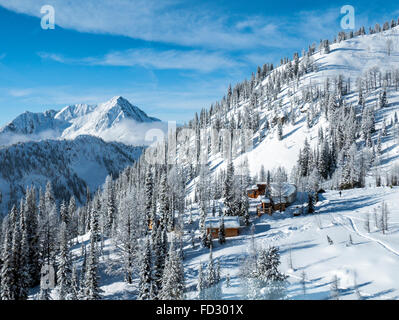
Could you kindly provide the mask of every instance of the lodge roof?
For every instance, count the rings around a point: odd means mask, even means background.
[[[271,202],[269,198],[265,196],[260,196],[259,198],[262,203],[270,203]]]
[[[240,227],[239,217],[233,216],[235,217],[229,216],[225,216],[224,219],[224,223],[225,229],[236,229]],[[220,226],[221,221],[221,217],[207,217],[205,221],[205,228],[211,228],[209,229],[219,228]]]
[[[252,186],[248,188],[247,187],[247,191],[249,191],[258,190],[258,186],[256,185],[254,185]]]
[[[284,183],[282,187],[281,194],[282,197],[289,197],[294,194],[296,193],[296,187],[294,184]],[[279,191],[278,184],[276,183],[271,183],[270,186],[271,195],[273,198],[278,197],[280,196]]]

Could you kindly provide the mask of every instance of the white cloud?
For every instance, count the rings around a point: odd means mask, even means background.
[[[51,53],[39,52],[38,54],[41,58],[46,59],[47,59],[62,63],[66,63],[68,61],[61,55]]]
[[[52,5],[55,9],[55,22],[58,26],[83,32],[120,35],[152,42],[156,42],[207,49],[221,49],[229,51],[243,49],[254,50],[267,47],[276,48],[297,48],[308,47],[306,41],[318,41],[322,37],[332,38],[339,29],[341,15],[339,6],[324,10],[302,11],[289,16],[244,15],[232,16],[216,4],[206,6],[200,2],[190,3],[190,7],[181,0],[83,0],[0,0],[0,5],[7,9],[41,18],[40,8],[44,5]],[[357,13],[356,17],[357,21],[364,21],[363,17]]]
[[[52,130],[45,130],[47,131],[43,131],[38,134],[29,135],[10,133],[1,133],[0,136],[0,146],[7,146],[21,142],[33,141],[37,141],[49,139],[57,139],[60,137],[60,133],[58,131]]]
[[[24,88],[20,89],[10,89],[8,92],[11,96],[16,97],[23,97],[31,95],[33,93],[33,89],[27,88]]]
[[[208,52],[197,50],[186,51],[176,50],[157,51],[157,50],[145,48],[122,51],[117,51],[109,53],[101,57],[86,57],[80,59],[68,58],[58,54],[40,52],[38,55],[44,59],[50,59],[61,63],[93,65],[112,66],[126,66],[128,67],[139,66],[158,69],[172,69],[195,70],[203,72],[209,72],[214,70],[234,67],[240,64],[220,53],[214,52]]]
[[[277,47],[287,45],[295,42],[296,38],[281,34],[278,30],[278,26],[283,24],[283,21],[262,17],[244,17],[232,24],[232,17],[227,15],[218,7],[207,8],[199,3],[193,8],[184,8],[184,3],[180,0],[173,1],[169,0],[115,0],[111,1],[103,0],[71,0],[67,1],[59,0],[0,0],[0,5],[11,10],[41,18],[40,9],[42,5],[52,5],[55,9],[55,24],[61,27],[85,32],[120,35],[143,40],[206,48],[238,49],[271,46]]]
[[[149,141],[146,135],[154,130],[161,131],[165,136],[168,131],[168,123],[164,122],[139,123],[133,120],[125,119],[115,127],[106,130],[99,136],[106,141],[119,141],[126,144],[131,145],[149,145],[154,141]]]

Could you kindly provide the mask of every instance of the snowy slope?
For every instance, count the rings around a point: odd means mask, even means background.
[[[399,34],[399,26],[390,30],[376,34],[360,36],[330,45],[330,53],[326,54],[318,51],[311,56],[315,70],[304,75],[297,81],[295,80],[283,85],[275,101],[259,100],[256,109],[250,100],[242,101],[229,112],[226,117],[234,116],[237,120],[238,113],[245,114],[245,107],[254,108],[254,112],[260,112],[260,130],[253,134],[254,146],[252,150],[241,155],[233,156],[236,168],[247,158],[252,176],[258,174],[262,165],[267,170],[272,170],[280,166],[286,167],[288,174],[293,166],[297,164],[299,151],[307,138],[311,146],[315,146],[320,128],[324,130],[328,129],[328,123],[322,115],[314,119],[311,128],[307,127],[307,112],[311,107],[318,109],[320,101],[305,102],[304,92],[311,90],[323,89],[328,78],[332,88],[334,79],[341,75],[344,81],[350,81],[350,92],[343,97],[346,105],[357,105],[358,99],[358,88],[356,83],[359,77],[370,77],[369,71],[373,69],[381,72],[383,76],[386,70],[399,70],[399,55],[398,50],[393,49],[389,56],[387,52],[387,43],[392,42],[395,49],[397,45]],[[394,116],[395,112],[399,114],[399,92],[393,87],[389,87],[388,92],[389,106],[382,110],[375,110],[376,124],[376,130],[381,129],[384,119],[388,123]],[[399,151],[398,143],[394,138],[396,133],[394,128],[389,128],[389,138],[383,140],[382,149],[383,159],[389,159],[382,162],[386,168],[396,162]],[[271,125],[267,131],[264,127],[266,120],[270,122],[278,116],[289,115],[292,110],[296,115],[295,125],[288,121],[283,127],[283,137],[280,142],[277,136],[277,125]],[[211,155],[209,164],[211,171],[225,170],[226,162],[220,153],[215,155]],[[259,94],[264,91],[274,74],[284,70],[288,65],[284,65],[275,69],[256,89]],[[367,106],[376,105],[381,88],[372,89],[365,97]],[[300,58],[300,63],[304,63],[304,58]],[[192,140],[190,145],[195,145]]]
[[[10,123],[0,129],[0,145],[9,145],[16,142],[23,141],[35,141],[50,138],[56,139],[60,138],[73,139],[80,135],[92,135],[102,138],[107,141],[115,141],[138,145],[142,144],[145,131],[152,127],[159,128],[165,127],[158,119],[151,117],[122,97],[118,96],[106,102],[98,105],[79,104],[75,105],[67,106],[58,112],[52,110],[41,113],[33,113],[27,112],[19,116]]]
[[[332,278],[337,275],[340,299],[399,299],[399,279],[397,269],[399,254],[399,187],[374,187],[375,182],[370,173],[366,180],[366,188],[342,191],[342,197],[339,192],[327,190],[316,205],[316,213],[293,217],[295,205],[303,205],[307,200],[307,193],[298,193],[297,201],[284,212],[258,218],[255,214],[256,201],[251,201],[251,220],[254,232],[248,227],[242,227],[238,237],[228,239],[224,245],[213,242],[213,257],[220,261],[223,286],[223,299],[245,299],[245,290],[239,275],[253,238],[258,248],[272,245],[280,247],[282,258],[281,271],[289,276],[287,292],[288,299],[330,299]],[[326,129],[329,124],[322,114],[312,120],[311,128],[307,126],[306,113],[321,101],[307,102],[303,96],[308,89],[316,90],[324,85],[328,77],[332,81],[341,74],[345,79],[350,78],[351,88],[344,98],[346,105],[357,103],[358,95],[356,84],[358,76],[364,76],[373,68],[396,70],[399,66],[399,55],[393,51],[389,56],[386,51],[387,40],[397,38],[398,27],[386,32],[359,37],[331,45],[331,52],[327,54],[317,52],[312,56],[315,68],[296,81],[281,86],[276,98],[272,103],[261,99],[256,107],[260,117],[260,130],[254,133],[254,149],[242,155],[235,154],[235,173],[239,174],[239,164],[247,158],[253,176],[258,173],[261,165],[270,170],[282,165],[289,169],[296,164],[298,153],[306,138],[314,146],[317,140],[319,128]],[[106,239],[100,261],[100,282],[103,299],[137,299],[138,269],[134,274],[135,278],[132,285],[125,284],[121,264],[122,250],[111,239]],[[198,239],[200,235],[198,204],[194,205],[185,212],[184,245],[184,262],[186,281],[186,299],[197,299],[196,289],[199,266],[208,262],[210,249],[200,247]],[[114,109],[112,102],[82,116],[89,121],[77,121],[73,131],[105,132],[120,120],[118,108]],[[396,127],[388,127],[387,135],[382,142],[382,154],[378,169],[386,171],[398,161],[399,155]],[[391,120],[395,112],[399,111],[399,98],[397,89],[391,86],[388,90],[389,106],[375,110],[377,130],[381,129],[384,120]],[[282,141],[277,138],[277,125],[272,125],[267,131],[264,126],[266,119],[270,121],[292,111],[296,113],[296,122],[284,124]],[[209,158],[210,172],[214,173],[226,168],[226,162],[218,152]],[[383,203],[387,204],[389,212],[388,230],[384,235],[379,224]],[[226,117],[237,116],[247,106],[254,107],[248,99],[232,107]],[[366,105],[374,105],[381,89],[370,89],[366,98]],[[274,73],[281,71],[286,65],[274,70],[257,88],[258,92],[264,91]],[[82,261],[80,244],[73,247],[74,261],[80,268]],[[177,158],[181,161],[185,156],[185,146],[179,144]],[[187,188],[191,197],[199,179],[196,177]],[[110,120],[97,115],[103,110],[112,110]],[[191,237],[188,230],[196,233],[196,246],[191,248]],[[89,233],[75,240],[89,244]],[[74,118],[75,109],[65,114],[61,119]],[[367,216],[370,220],[370,231],[366,230],[365,223]],[[304,273],[306,291],[304,294],[301,282]],[[226,287],[227,274],[231,279],[231,287]],[[193,145],[194,141],[188,139],[187,144]],[[223,208],[223,201],[219,199],[219,206]],[[193,219],[193,223],[189,223],[189,214]],[[206,214],[211,215],[211,209]]]
[[[58,113],[52,109],[43,113],[36,113],[26,112],[20,115],[10,123],[0,129],[0,145],[9,145],[17,142],[31,140],[37,140],[49,138],[58,138],[62,133],[70,124],[62,119],[56,119],[55,116]]]
[[[38,142],[30,142],[20,143],[5,147],[0,147],[0,191],[2,195],[2,201],[0,207],[3,211],[8,208],[9,202],[14,203],[23,195],[26,187],[33,185],[44,190],[47,181],[52,181],[57,199],[68,199],[73,193],[79,201],[84,201],[87,187],[93,192],[103,184],[107,175],[117,176],[119,172],[135,162],[143,152],[143,147],[135,147],[124,145],[120,143],[108,143],[99,138],[91,136],[80,136],[73,140],[46,140]]]
[[[316,206],[316,214],[293,217],[290,208],[284,213],[276,213],[271,217],[266,215],[259,218],[255,215],[254,202],[251,207],[251,221],[254,226],[254,239],[257,248],[267,247],[272,245],[280,247],[281,261],[280,271],[288,275],[287,299],[325,300],[331,298],[331,284],[334,276],[338,276],[340,300],[352,299],[399,299],[399,278],[397,274],[397,266],[399,262],[399,188],[373,188],[343,191],[342,198],[337,191],[329,191],[322,196]],[[221,245],[214,239],[213,244],[213,259],[221,262],[222,299],[245,299],[245,288],[239,275],[243,260],[249,252],[252,240],[251,227],[242,227],[239,237],[225,239],[226,243]],[[103,299],[136,299],[138,291],[138,277],[130,285],[125,282],[123,271],[120,266],[120,250],[111,239],[106,239],[100,260],[100,283]],[[209,263],[209,249],[201,248],[197,240],[195,249],[191,248],[191,237],[187,234],[184,238],[184,263],[186,282],[186,299],[198,299],[196,288],[199,265]],[[379,217],[383,201],[389,206],[389,230],[384,235],[374,224],[374,211]],[[73,247],[74,262],[79,269],[82,263],[81,248],[83,242],[89,248],[89,233],[74,240],[79,242]],[[199,207],[193,206],[192,213],[194,222],[191,226],[186,220],[185,229],[197,230]],[[371,229],[369,234],[364,227],[367,214],[369,214]],[[303,271],[305,274],[306,292],[304,296],[301,281]],[[227,274],[230,278],[230,287],[225,286]],[[327,235],[333,240],[332,246],[327,242]],[[291,255],[293,269],[289,263]],[[32,289],[32,296],[38,292]],[[352,239],[351,245],[349,235]]]
[[[273,217],[265,216],[261,218],[252,217],[255,227],[254,239],[257,247],[279,246],[281,251],[281,271],[289,275],[288,299],[329,299],[331,282],[334,275],[339,278],[341,299],[359,299],[355,289],[357,287],[362,299],[399,299],[399,277],[397,277],[397,265],[399,261],[399,188],[391,188],[373,188],[344,191],[341,198],[336,190],[328,192],[321,197],[316,207],[316,214],[293,217],[290,209],[284,213],[275,213]],[[251,235],[250,228],[244,228],[240,237],[227,239],[226,245],[220,245],[214,240],[213,257],[220,260],[222,271],[223,281],[229,273],[231,277],[231,288],[223,287],[223,299],[242,299],[244,291],[238,274],[240,269],[241,259],[245,258],[251,243]],[[187,241],[185,266],[187,270],[187,288],[193,288],[196,284],[199,263],[208,263],[209,249],[190,249]],[[374,224],[374,212],[380,216],[383,201],[388,205],[389,215],[389,231],[384,235]],[[301,275],[304,271],[306,275],[306,296],[302,294]],[[371,233],[365,231],[366,214],[370,215]],[[195,298],[197,294],[193,290],[187,297]],[[327,235],[333,240],[333,245],[328,244]],[[288,264],[291,253],[293,270]],[[351,235],[353,244],[348,243]],[[256,208],[252,208],[253,215]]]
[[[376,68],[382,72],[399,68],[399,53],[394,51],[389,57],[386,52],[387,41],[391,40],[398,44],[399,27],[378,34],[359,36],[331,46],[331,50],[329,54],[316,53],[313,58],[318,70],[308,74],[301,79],[295,94],[289,97],[288,90],[294,91],[292,87],[283,87],[279,97],[285,110],[289,112],[292,105],[291,101],[297,96],[301,96],[301,90],[311,85],[322,86],[328,77],[332,78],[341,75],[346,79],[350,77],[352,92],[344,99],[349,104],[356,104],[358,100],[358,93],[356,85],[357,79],[372,68]],[[272,130],[267,136],[265,140],[255,147],[253,151],[245,155],[248,159],[252,174],[258,173],[262,164],[269,170],[281,165],[285,166],[288,170],[296,164],[299,149],[303,147],[306,137],[311,144],[316,142],[319,128],[326,128],[325,119],[320,118],[312,128],[308,129],[306,125],[306,113],[299,113],[299,117],[294,125],[288,124],[284,129],[282,141],[278,141],[276,130]],[[388,99],[390,104],[388,109],[376,111],[377,129],[381,128],[383,119],[389,120],[393,117],[394,113],[399,111],[399,93],[393,90],[388,92]],[[366,98],[366,103],[374,103],[381,89],[377,89]],[[399,151],[397,143],[385,156],[390,157]],[[296,106],[303,111],[307,110],[310,104]],[[264,116],[268,117],[268,112],[264,112]],[[268,151],[273,150],[272,156]],[[389,145],[385,145],[386,150]],[[236,161],[239,163],[241,159]]]
[[[96,106],[84,104],[77,104],[75,105],[67,106],[57,113],[54,117],[56,119],[68,122],[73,120],[79,117],[85,116],[87,114],[91,113],[96,107]]]

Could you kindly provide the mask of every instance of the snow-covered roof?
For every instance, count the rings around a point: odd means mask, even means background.
[[[224,223],[225,229],[235,228],[239,228],[240,226],[239,217],[226,217],[225,215],[224,219]],[[208,228],[218,228],[220,227],[221,219],[220,217],[207,217],[205,221],[205,227]]]
[[[268,203],[269,204],[270,203],[270,199],[268,197],[264,196],[260,196],[259,199],[262,203]]]
[[[272,197],[273,201],[273,202],[275,205],[280,204],[280,197],[279,197],[275,196],[277,197]],[[281,201],[282,203],[286,203],[285,198],[287,197],[281,197]]]
[[[251,191],[256,190],[258,189],[257,185],[254,185],[252,186],[248,188],[247,187],[247,191]]]
[[[292,195],[296,192],[296,187],[294,184],[284,183],[282,186],[281,192],[281,196],[284,197],[288,197]],[[273,198],[278,197],[280,196],[280,192],[279,187],[277,183],[271,183],[270,185],[271,195]]]

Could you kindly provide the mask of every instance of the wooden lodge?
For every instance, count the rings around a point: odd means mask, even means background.
[[[291,204],[296,200],[297,190],[295,185],[287,183],[282,184],[271,183],[269,186],[265,183],[259,183],[246,190],[249,198],[261,200],[257,207],[257,215],[260,216],[264,214],[272,215],[273,211],[285,211],[287,207]]]
[[[281,185],[275,184],[277,183],[272,183],[270,186],[270,196],[272,200],[273,203],[273,207],[275,211],[285,211],[288,206],[294,202],[295,202],[297,194],[297,189],[295,185],[293,184],[285,183]]]
[[[225,237],[234,237],[239,235],[240,224],[239,219],[239,218],[234,216],[230,217],[225,216],[224,219],[225,233]],[[207,234],[211,233],[212,239],[214,239],[218,238],[219,230],[221,221],[221,217],[208,217],[205,221],[205,226]]]
[[[259,196],[263,196],[266,194],[267,184],[265,183],[259,183],[247,189],[247,194],[249,198],[255,199],[259,197]]]

